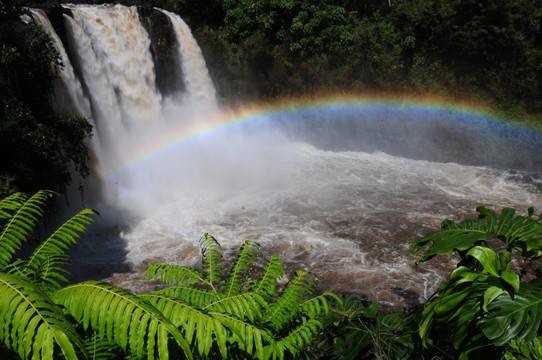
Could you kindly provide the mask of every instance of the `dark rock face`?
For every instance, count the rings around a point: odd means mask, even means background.
[[[183,76],[178,65],[178,44],[174,34],[171,29],[171,25],[169,20],[165,14],[153,8],[145,7],[138,7],[139,14],[141,23],[145,28],[151,40],[151,51],[155,66],[156,80],[156,84],[161,94],[165,96],[169,95],[175,92],[184,90]]]

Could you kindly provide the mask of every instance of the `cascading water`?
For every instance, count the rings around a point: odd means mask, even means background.
[[[215,89],[210,78],[200,49],[196,41],[193,37],[189,28],[185,22],[177,15],[164,10],[159,10],[168,16],[174,28],[179,47],[180,62],[183,70],[185,83],[187,88],[187,92],[189,97],[188,102],[193,104],[198,103],[209,106],[216,107]]]
[[[138,291],[145,285],[141,278],[144,267],[151,262],[169,263],[197,267],[200,262],[199,239],[205,231],[216,236],[227,251],[235,251],[246,238],[256,240],[262,245],[264,260],[275,253],[286,262],[288,273],[297,268],[312,271],[319,275],[322,289],[362,296],[401,306],[411,305],[428,298],[456,263],[448,257],[417,268],[413,265],[416,258],[408,255],[410,247],[406,242],[436,229],[444,218],[459,219],[473,215],[477,204],[498,209],[508,205],[524,212],[528,206],[541,207],[542,198],[535,176],[529,185],[516,181],[522,174],[480,166],[468,166],[409,159],[380,152],[369,153],[355,149],[325,148],[302,134],[292,134],[292,126],[279,127],[273,117],[263,115],[245,125],[222,127],[227,117],[217,109],[214,90],[200,51],[183,22],[176,15],[163,11],[170,19],[179,39],[186,95],[167,100],[157,91],[148,35],[140,24],[136,9],[120,6],[68,5],[72,16],[65,15],[68,42],[72,61],[76,63],[89,100],[96,129],[92,145],[96,158],[94,166],[104,194],[96,205],[104,215],[100,221],[105,225],[81,242],[75,257],[82,276],[103,276],[114,283]],[[319,129],[311,114],[304,132],[313,134]],[[346,142],[333,125],[329,131],[342,145]],[[296,114],[286,113],[287,121],[295,122]],[[348,124],[342,132],[352,132]],[[331,142],[331,136],[325,135],[323,140]],[[369,121],[365,133],[373,125]]]
[[[52,25],[43,10],[33,9],[31,11],[33,17],[53,40],[54,45],[60,56],[63,67],[62,71],[58,71],[58,82],[61,82],[55,86],[55,92],[53,98],[53,102],[55,106],[65,112],[73,114],[78,114],[89,118],[91,114],[89,101],[84,94],[81,84],[75,75],[72,65],[59,37],[54,30]]]

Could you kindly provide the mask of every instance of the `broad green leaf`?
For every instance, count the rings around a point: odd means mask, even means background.
[[[501,278],[509,285],[513,288],[515,293],[518,293],[520,288],[520,279],[518,274],[505,270],[501,272]]]
[[[497,254],[491,248],[479,246],[475,246],[467,252],[467,256],[470,256],[476,259],[482,266],[484,271],[490,274],[495,276],[499,276],[499,260]]]
[[[539,249],[541,244],[539,240],[542,234],[542,218],[533,219],[531,210],[528,217],[519,215],[514,218],[515,210],[510,208],[504,208],[498,218],[494,211],[483,207],[478,207],[477,210],[480,214],[477,219],[469,219],[456,223],[448,219],[443,222],[440,230],[420,239],[410,241],[414,246],[411,253],[415,254],[428,247],[418,260],[417,264],[427,261],[436,255],[444,255],[458,250],[464,251],[478,245],[483,241],[490,238],[496,238],[502,240],[508,250],[515,248],[524,256],[532,258],[540,255]]]
[[[496,345],[500,346],[505,344],[514,338],[519,338],[529,342],[534,339],[540,327],[540,323],[542,319],[542,286],[539,284],[523,284],[521,292],[512,297],[508,294],[502,294],[499,296],[488,305],[488,315],[479,321],[480,328],[489,339],[494,340]]]
[[[506,270],[509,271],[510,269],[512,253],[508,251],[503,251],[498,254],[499,258],[500,266],[502,271]]]
[[[484,298],[482,308],[483,306],[483,310],[487,312],[487,308],[488,304],[501,294],[506,293],[506,291],[500,288],[501,287],[492,286],[486,290],[484,294]]]

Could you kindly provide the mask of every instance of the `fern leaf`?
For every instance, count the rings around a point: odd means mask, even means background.
[[[314,297],[300,304],[301,309],[301,313],[311,319],[315,319],[318,316],[323,312],[327,315],[329,310],[329,305],[328,305],[326,296],[332,297],[340,304],[342,303],[341,299],[336,295],[330,292],[326,292],[319,296]]]
[[[218,299],[217,293],[211,290],[193,288],[191,287],[186,287],[178,286],[159,290],[151,293],[152,294],[163,294],[187,304],[194,307],[201,308],[206,305],[217,299]]]
[[[100,215],[94,210],[88,209],[84,209],[63,224],[34,250],[32,254],[20,267],[22,271],[28,273],[30,277],[41,282],[46,282],[54,288],[61,288],[59,281],[67,281],[63,275],[66,271],[58,266],[66,264],[68,258],[65,256],[65,252],[71,245],[75,244],[77,239],[80,237],[80,233],[86,231],[86,226],[91,224],[94,220],[93,215]]]
[[[0,220],[4,221],[12,218],[14,212],[15,212],[27,201],[30,196],[27,194],[21,192],[17,192],[12,194],[7,197],[0,200]]]
[[[262,275],[254,282],[250,285],[248,290],[252,292],[256,293],[263,297],[266,301],[270,301],[271,297],[276,294],[277,280],[281,279],[285,270],[282,265],[283,261],[279,259],[277,255],[273,255],[268,264],[264,267],[264,271]]]
[[[157,309],[142,299],[122,289],[107,284],[94,281],[88,281],[71,285],[57,291],[53,296],[54,301],[66,307],[69,313],[78,321],[82,323],[85,329],[90,327],[102,337],[107,336],[108,340],[115,342],[125,351],[129,350],[140,358],[146,354],[148,359],[153,359],[156,353],[161,358],[168,358],[168,335],[172,336],[188,358],[192,358],[189,345],[172,323]]]
[[[107,360],[115,358],[119,355],[119,347],[115,344],[109,341],[104,337],[100,337],[96,332],[92,332],[90,336],[84,339],[84,346],[88,355],[90,359],[97,360]]]
[[[240,348],[245,351],[248,355],[256,357],[261,359],[264,358],[264,341],[271,346],[275,354],[279,354],[280,352],[273,338],[265,329],[261,329],[255,326],[230,315],[214,312],[210,312],[209,315],[211,315],[235,334],[235,340]]]
[[[242,320],[248,319],[252,323],[262,318],[262,309],[267,309],[268,305],[266,301],[260,296],[254,293],[244,293],[237,295],[224,298],[214,301],[202,309],[205,310],[219,312],[232,315]]]
[[[219,321],[202,311],[163,294],[151,293],[153,294],[143,294],[139,296],[146,300],[154,306],[178,328],[182,330],[185,338],[189,344],[193,344],[195,339],[198,339],[197,344],[199,355],[207,358],[211,349],[211,345],[215,340],[223,358],[227,359],[227,348],[226,343],[228,340],[228,331]]]
[[[215,291],[218,284],[222,281],[223,267],[223,262],[222,247],[215,238],[207,233],[205,233],[200,240],[202,257],[202,266],[204,278]]]
[[[163,284],[173,284],[176,286],[180,285],[191,286],[198,281],[203,282],[203,274],[195,269],[182,266],[163,264],[152,264],[147,267],[144,277],[150,280],[156,280],[160,279]]]
[[[5,220],[0,233],[0,271],[4,271],[11,260],[14,253],[20,249],[22,243],[28,240],[28,239],[36,229],[43,216],[47,203],[55,194],[54,192],[42,190],[30,197],[21,193],[17,193],[0,201],[0,209],[2,209],[2,216]]]
[[[293,358],[297,358],[298,354],[304,351],[312,344],[314,338],[322,327],[322,324],[316,320],[310,319],[290,331],[287,336],[277,341],[276,346],[281,349],[281,353],[283,353],[285,348],[291,353]],[[269,357],[269,350],[273,349],[270,347],[266,347],[266,357]]]
[[[265,315],[262,320],[264,323],[268,323],[275,331],[280,331],[283,327],[291,322],[299,313],[301,309],[299,304],[303,303],[314,291],[316,278],[313,273],[314,280],[310,278],[309,273],[304,271],[298,270],[293,278],[288,283],[285,288],[276,300],[270,304],[268,312]]]
[[[0,329],[0,337],[5,346],[15,352],[23,359],[31,358],[36,359],[55,359],[55,345],[59,348],[64,358],[69,359],[77,359],[76,351],[84,353],[84,347],[82,341],[64,316],[61,309],[46,296],[37,286],[26,279],[13,274],[0,273],[0,321],[2,325]]]
[[[242,292],[249,278],[252,274],[260,247],[258,243],[246,240],[242,246],[236,259],[226,278],[222,291],[226,297],[236,295]]]

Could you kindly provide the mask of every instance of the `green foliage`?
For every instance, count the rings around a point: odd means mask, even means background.
[[[328,293],[312,297],[316,287],[316,276],[298,270],[280,292],[276,282],[283,277],[282,262],[274,255],[263,268],[261,275],[254,278],[260,245],[246,239],[241,247],[237,256],[226,275],[222,248],[215,238],[208,234],[204,234],[200,241],[202,249],[202,271],[171,265],[150,265],[145,273],[148,279],[160,279],[163,283],[175,285],[155,292],[140,295],[169,317],[174,324],[179,327],[195,353],[202,357],[220,357],[224,358],[248,356],[262,358],[284,358],[288,353],[295,357],[304,351],[312,342],[322,327],[320,317],[328,313],[327,297],[337,298],[334,294]]]
[[[515,249],[523,256],[530,258],[541,256],[539,249],[542,245],[542,240],[539,236],[542,232],[542,216],[537,219],[532,218],[534,209],[529,209],[529,216],[514,216],[516,209],[504,208],[499,218],[494,211],[481,206],[476,209],[480,214],[478,218],[473,220],[468,219],[456,224],[450,220],[445,220],[442,224],[442,229],[439,231],[417,240],[411,241],[415,245],[411,253],[417,253],[430,244],[429,248],[418,260],[418,264],[428,260],[436,255],[443,255],[457,250],[464,253],[475,246],[481,244],[487,239],[494,238],[501,240],[508,251]]]
[[[169,336],[173,337],[181,347],[187,358],[192,358],[187,342],[173,324],[153,306],[143,299],[136,296],[121,288],[114,287],[107,284],[94,281],[87,281],[81,283],[70,285],[55,292],[52,298],[55,302],[65,307],[68,312],[78,322],[82,324],[85,330],[91,328],[98,336],[116,344],[124,351],[128,351],[137,358],[146,357],[151,360],[156,356],[160,358],[167,358],[169,352],[168,348]]]
[[[38,245],[27,259],[13,259],[13,255],[20,249],[23,243],[31,239],[41,222],[47,206],[56,194],[50,191],[41,190],[32,196],[22,193],[15,193],[0,201],[0,216],[2,227],[0,234],[0,271],[19,274],[33,281],[42,285],[42,290],[46,291],[61,288],[61,282],[67,282],[65,275],[67,271],[61,267],[68,261],[65,252],[80,236],[93,221],[93,217],[97,212],[87,209],[81,211],[62,225]]]
[[[366,303],[350,298],[345,298],[342,303],[331,304],[331,314],[326,320],[329,324],[325,327],[329,333],[328,338],[332,340],[330,344],[324,342],[324,355],[332,359],[408,359],[415,358],[416,342],[416,324],[415,313],[411,311],[400,311],[396,310],[387,314],[380,314],[378,302]]]
[[[3,155],[0,161],[1,197],[5,197],[16,189],[26,192],[33,193],[43,187],[63,191],[72,178],[73,169],[81,176],[88,175],[89,170],[86,164],[88,157],[87,141],[91,135],[92,127],[84,118],[58,113],[52,108],[50,100],[54,82],[57,76],[56,65],[61,66],[59,57],[48,35],[37,25],[32,22],[26,25],[21,24],[19,19],[7,16],[0,30],[0,149]]]
[[[24,277],[13,274],[0,273],[0,321],[3,325],[0,335],[0,339],[7,348],[17,353],[21,359],[53,359],[55,352],[55,346],[59,347],[64,359],[76,359],[76,349],[83,352],[83,345],[73,326],[67,322],[61,308],[49,299],[38,286]]]
[[[214,237],[206,233],[201,237],[202,270],[175,265],[152,264],[145,273],[147,279],[161,282],[164,287],[156,291],[135,295],[126,290],[99,281],[87,281],[62,287],[67,273],[62,266],[67,260],[65,252],[75,242],[97,214],[91,210],[83,210],[67,221],[35,247],[27,259],[14,259],[22,245],[34,236],[50,200],[55,194],[49,191],[41,191],[32,196],[16,193],[0,201],[0,321],[0,353],[3,357],[27,359],[86,358],[98,359],[211,358],[244,358],[277,359],[307,357],[319,357],[337,359],[359,359],[382,358],[407,359],[444,354],[462,359],[473,359],[482,357],[512,359],[540,359],[540,331],[542,319],[542,279],[535,277],[525,282],[514,267],[513,256],[534,260],[541,255],[542,217],[535,217],[531,208],[526,216],[516,215],[514,209],[504,208],[499,216],[493,211],[480,206],[478,219],[456,222],[444,220],[441,230],[413,242],[415,253],[426,250],[418,262],[424,262],[435,256],[458,251],[462,261],[446,283],[418,310],[381,313],[377,302],[367,303],[347,298],[342,300],[332,293],[315,294],[317,276],[300,270],[283,285],[279,285],[284,269],[276,254],[262,267],[258,262],[259,245],[247,239],[227,271],[222,247]]]
[[[541,95],[542,40],[540,34],[542,9],[539,2],[527,0],[480,2],[467,0],[439,1],[426,0],[416,1],[398,0],[390,1],[371,1],[327,0],[318,2],[310,1],[264,1],[228,0],[222,2],[222,12],[215,9],[213,22],[204,24],[206,34],[213,33],[213,39],[204,38],[204,54],[221,94],[232,98],[288,96],[292,94],[320,92],[327,93],[336,90],[370,91],[375,90],[428,92],[451,95],[489,102],[497,111],[520,109],[524,113],[538,114],[542,108]],[[195,34],[202,30],[197,24],[191,24]]]
[[[424,307],[419,326],[419,334],[425,347],[436,343],[438,331],[447,331],[452,335],[453,345],[463,359],[475,358],[481,354],[497,357],[507,354],[508,358],[513,358],[512,352],[519,350],[525,357],[530,350],[535,357],[538,349],[533,345],[538,339],[542,317],[542,284],[537,277],[526,283],[512,268],[512,255],[529,259],[540,257],[542,242],[542,216],[533,217],[534,210],[530,208],[527,216],[515,215],[515,209],[504,208],[498,217],[494,211],[478,206],[479,218],[458,223],[446,219],[442,224],[442,229],[421,239],[412,241],[415,245],[412,252],[416,253],[429,246],[418,262],[424,262],[436,255],[443,255],[457,250],[462,259],[458,267],[451,275],[449,281],[442,285]],[[491,247],[499,248],[490,239],[500,240],[504,246],[504,250],[497,252]]]

